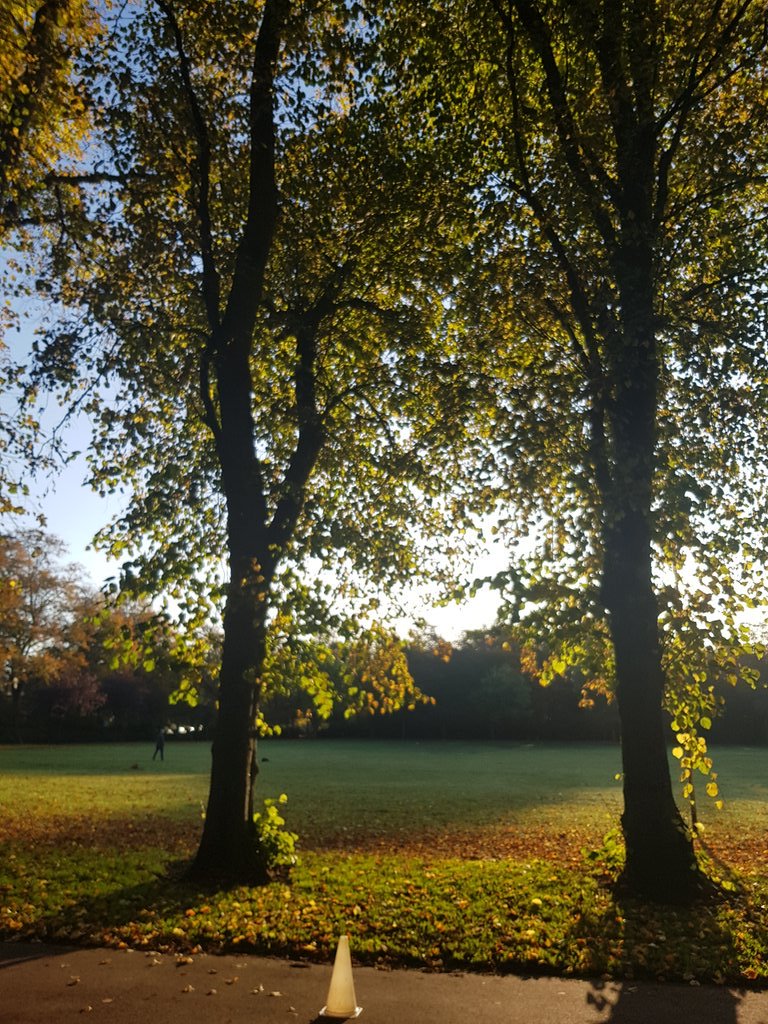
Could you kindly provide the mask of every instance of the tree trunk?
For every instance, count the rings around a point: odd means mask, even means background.
[[[688,899],[701,882],[691,840],[673,797],[665,739],[663,698],[666,682],[662,664],[657,602],[652,577],[652,511],[654,487],[659,366],[654,321],[652,246],[639,227],[643,217],[626,215],[628,237],[615,269],[620,288],[623,336],[611,363],[615,394],[609,415],[614,459],[610,482],[605,483],[603,532],[604,554],[603,591],[613,641],[621,733],[624,787],[622,825],[626,847],[625,881],[634,891],[663,900]],[[635,206],[641,211],[645,205],[639,199]]]
[[[219,686],[219,707],[214,734],[209,795],[203,831],[191,873],[199,877],[258,883],[265,880],[254,823],[254,784],[258,769],[256,755],[256,717],[261,690],[261,676],[266,650],[266,585],[258,557],[246,558],[231,559],[231,580],[224,618],[224,638]]]
[[[270,547],[266,522],[266,508],[255,458],[250,404],[251,394],[247,347],[228,347],[218,366],[222,413],[218,449],[222,472],[222,486],[227,502],[227,532],[230,578],[224,615],[224,637],[218,696],[219,705],[212,749],[212,765],[208,803],[201,842],[191,870],[193,876],[259,883],[265,880],[253,820],[254,806],[253,789],[257,771],[256,748],[256,717],[261,691],[261,677],[266,651],[266,636],[270,586],[280,552]]]
[[[615,656],[618,704],[621,727],[624,809],[621,821],[626,847],[625,882],[635,891],[652,898],[675,900],[689,898],[698,887],[699,877],[692,842],[673,797],[666,746],[662,704],[665,681],[661,663],[656,600],[651,583],[651,552],[646,519],[632,512],[606,537],[604,584]]]
[[[15,742],[20,745],[23,741],[21,731],[21,700],[23,684],[17,680],[13,680],[11,688],[12,704],[12,731]]]

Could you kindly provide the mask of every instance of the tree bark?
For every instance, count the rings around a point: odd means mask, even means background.
[[[665,737],[663,699],[666,681],[662,663],[657,601],[653,585],[652,530],[659,368],[654,322],[652,246],[643,238],[638,216],[627,216],[629,242],[619,252],[615,267],[620,289],[623,336],[612,361],[613,395],[609,416],[614,461],[609,481],[604,481],[603,507],[603,596],[608,613],[614,650],[622,749],[624,809],[621,822],[626,846],[625,882],[635,891],[662,900],[688,899],[699,886],[700,877],[690,837],[673,797]]]
[[[212,750],[212,766],[206,815],[200,843],[192,868],[192,874],[200,877],[259,882],[264,880],[257,849],[257,838],[253,821],[254,807],[253,788],[257,771],[255,723],[261,687],[260,678],[265,655],[266,601],[255,599],[255,572],[242,564],[240,574],[233,563],[233,576],[225,613],[223,653],[219,689],[219,707]]]
[[[212,765],[208,803],[201,841],[192,869],[194,875],[242,881],[264,881],[253,820],[254,808],[253,786],[257,772],[256,749],[256,718],[261,690],[261,677],[266,651],[267,616],[270,586],[281,550],[271,545],[266,522],[266,506],[253,438],[249,357],[247,346],[223,345],[218,367],[221,421],[217,444],[222,473],[222,484],[227,506],[227,536],[230,578],[224,615],[224,637],[219,685],[219,705],[212,750]]]
[[[227,538],[230,578],[224,614],[224,638],[208,803],[202,836],[190,873],[198,878],[261,882],[266,878],[254,821],[253,788],[257,772],[256,722],[265,654],[270,585],[289,536],[272,537],[264,482],[256,449],[252,397],[252,360],[257,310],[263,294],[265,270],[272,250],[279,209],[275,172],[274,80],[290,0],[266,0],[254,48],[248,101],[250,153],[247,212],[238,241],[234,271],[221,315],[220,277],[215,261],[210,208],[210,149],[207,124],[196,95],[181,32],[169,6],[167,12],[177,40],[180,70],[193,122],[197,147],[196,182],[203,295],[210,333],[200,361],[200,387],[205,419],[214,437],[227,510]],[[298,508],[303,494],[303,479],[296,500]]]
[[[624,768],[624,810],[622,821],[627,850],[625,878],[637,891],[666,898],[687,896],[700,882],[691,840],[674,801],[664,735],[663,700],[665,685],[657,602],[653,587],[652,535],[660,363],[655,325],[671,161],[684,136],[683,128],[696,100],[698,68],[681,95],[675,139],[664,137],[657,107],[665,58],[660,6],[650,0],[635,2],[541,4],[531,0],[491,0],[508,44],[507,76],[510,88],[515,185],[538,220],[554,262],[568,290],[575,332],[556,307],[556,317],[565,325],[589,390],[592,471],[600,497],[603,558],[602,589],[613,641]],[[563,209],[585,224],[595,241],[591,262],[586,261],[582,243],[558,227],[562,202],[552,196],[551,168],[539,162],[533,142],[543,128],[526,113],[519,86],[525,84],[514,60],[521,28],[539,68],[540,89],[550,117],[549,131],[569,188]],[[569,71],[572,46],[574,67],[581,67],[605,106],[605,145],[591,129],[582,130],[583,81]],[[580,44],[560,26],[578,23],[586,59],[580,64]]]
[[[634,891],[663,900],[686,899],[698,888],[699,877],[692,842],[673,797],[665,739],[662,704],[665,682],[660,653],[657,601],[651,583],[651,551],[647,518],[632,511],[606,532],[604,575],[604,590],[614,648],[618,706],[621,726],[624,809],[621,820],[627,855],[623,879]]]

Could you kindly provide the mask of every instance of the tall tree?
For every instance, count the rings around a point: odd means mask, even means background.
[[[41,379],[73,385],[82,377],[116,381],[107,402],[92,405],[99,422],[93,481],[104,490],[128,485],[133,493],[127,511],[108,534],[113,554],[134,550],[121,581],[127,589],[171,592],[191,623],[223,600],[224,637],[209,800],[195,871],[205,875],[248,876],[255,872],[253,809],[256,728],[269,626],[288,584],[283,570],[307,554],[325,561],[334,547],[373,580],[375,588],[416,568],[415,545],[451,511],[435,497],[444,492],[451,462],[426,457],[452,419],[435,411],[425,370],[430,353],[407,344],[415,335],[438,338],[444,312],[437,285],[427,285],[413,273],[413,231],[428,228],[431,209],[418,210],[413,195],[422,186],[400,150],[373,119],[381,115],[366,84],[367,31],[356,10],[321,4],[292,9],[287,0],[199,4],[158,0],[131,9],[112,29],[117,46],[101,75],[104,110],[102,143],[117,177],[108,189],[80,179],[71,184],[92,216],[90,227],[73,227],[73,241],[91,256],[57,263],[61,300],[71,312],[52,327],[38,354]]]
[[[764,530],[766,349],[764,335],[766,166],[765,7],[757,2],[678,3],[620,0],[539,3],[534,0],[484,0],[419,9],[393,20],[394,52],[413,39],[413,55],[402,61],[402,95],[421,108],[454,178],[463,175],[475,231],[466,291],[467,321],[475,324],[490,390],[498,395],[495,435],[485,470],[489,480],[503,478],[517,532],[535,531],[541,544],[526,568],[516,567],[516,597],[526,609],[547,607],[573,661],[600,654],[603,674],[614,674],[622,727],[626,880],[642,891],[666,896],[690,893],[699,880],[692,845],[671,791],[662,709],[669,682],[695,690],[721,640],[717,628],[735,637],[734,614],[753,580],[748,567],[757,548],[753,511]],[[676,648],[689,630],[702,644],[694,664]],[[685,584],[685,565],[692,565],[696,584]],[[685,741],[694,734],[677,723]]]

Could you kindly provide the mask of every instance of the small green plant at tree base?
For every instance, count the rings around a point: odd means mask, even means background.
[[[286,804],[288,799],[286,794],[282,793],[277,799],[265,798],[263,804],[263,810],[254,814],[254,847],[258,870],[265,878],[286,873],[299,862],[296,853],[297,834],[285,828],[285,820],[279,810],[280,806]]]
[[[602,845],[596,849],[582,849],[582,853],[587,863],[597,868],[604,881],[615,881],[618,877],[625,864],[625,850],[624,839],[621,829],[617,827],[609,831],[603,838]]]

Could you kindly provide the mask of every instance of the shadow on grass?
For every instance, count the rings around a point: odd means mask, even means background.
[[[574,914],[554,941],[561,951],[548,962],[547,973],[570,972],[579,976],[624,979],[619,982],[592,982],[587,1003],[601,1020],[624,1024],[701,1019],[710,1024],[735,1024],[746,981],[757,976],[768,946],[768,922],[758,900],[743,893],[727,901],[712,900],[685,908],[647,904],[624,896],[605,899],[586,887],[580,903],[567,901]],[[25,905],[31,912],[20,937],[70,945],[120,945],[186,954],[195,950],[293,957],[304,960],[325,958],[329,951],[320,941],[311,951],[304,934],[311,919],[303,917],[305,906],[280,883],[259,891],[265,898],[252,904],[245,892],[194,883],[178,877],[184,863],[168,864],[165,873],[94,892],[86,888],[51,906],[36,902],[32,892]],[[332,910],[341,917],[323,922],[324,931],[332,935],[346,914],[345,906]],[[456,891],[472,899],[465,877]],[[393,959],[392,965],[415,966],[420,961]],[[103,877],[85,880],[86,887],[105,883]],[[692,1017],[690,1006],[699,1006],[701,1011]]]
[[[22,924],[18,943],[12,933],[0,934],[0,968],[3,948],[13,957],[12,947],[34,951],[34,941],[69,947],[125,947],[183,954],[201,951],[291,956],[294,951],[289,941],[281,942],[273,933],[260,936],[251,932],[245,942],[241,930],[243,889],[227,889],[213,883],[209,885],[187,877],[188,860],[169,863],[163,873],[153,873],[151,878],[98,893],[74,892],[63,904],[52,907],[38,906]]]

